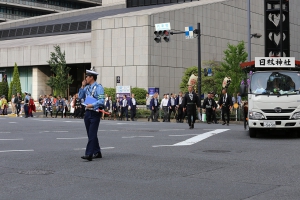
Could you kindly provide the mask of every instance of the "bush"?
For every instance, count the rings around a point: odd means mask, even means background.
[[[111,96],[113,101],[116,99],[116,89],[114,88],[104,88],[105,95],[106,94],[109,96]]]
[[[136,99],[137,105],[146,105],[146,99]]]

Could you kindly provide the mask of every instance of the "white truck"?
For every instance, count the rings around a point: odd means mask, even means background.
[[[261,61],[262,58],[256,58],[255,67],[252,67],[253,72],[249,78],[250,79],[250,83],[248,87],[248,118],[249,134],[251,138],[256,137],[257,133],[270,129],[276,129],[281,130],[286,129],[290,132],[292,131],[299,136],[300,130],[300,69],[294,63],[290,63],[290,65],[284,66],[273,66],[274,62],[278,64],[275,60],[280,58],[273,58],[272,57],[273,62],[267,63],[271,58],[265,58],[265,63]],[[295,59],[291,58],[292,61],[295,62]],[[281,58],[282,59],[286,60],[289,58]],[[261,64],[265,64],[262,67]],[[270,64],[270,66],[266,64]]]

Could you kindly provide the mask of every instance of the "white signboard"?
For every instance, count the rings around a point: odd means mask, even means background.
[[[124,94],[128,93],[131,93],[130,86],[116,86],[116,93],[126,93]]]
[[[165,23],[155,24],[155,29],[156,31],[171,30],[171,26],[169,21],[168,23]]]
[[[1,83],[3,78],[1,72],[0,74],[0,81]]]
[[[295,66],[295,57],[255,57],[255,67],[270,68],[274,68],[294,68]]]

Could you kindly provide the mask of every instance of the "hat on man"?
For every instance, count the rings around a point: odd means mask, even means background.
[[[96,76],[99,74],[97,72],[90,70],[86,70],[86,76]]]
[[[28,92],[26,91],[23,93],[28,94]]]

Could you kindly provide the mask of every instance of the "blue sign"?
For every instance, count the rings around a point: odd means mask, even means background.
[[[193,31],[194,31],[193,26],[188,26],[190,27],[185,27],[185,35],[186,39],[193,39],[194,38]]]
[[[209,67],[207,71],[208,75],[208,76],[212,76],[212,69],[210,68]]]
[[[148,90],[149,96],[153,96],[156,92],[159,94],[159,88],[148,88]]]

